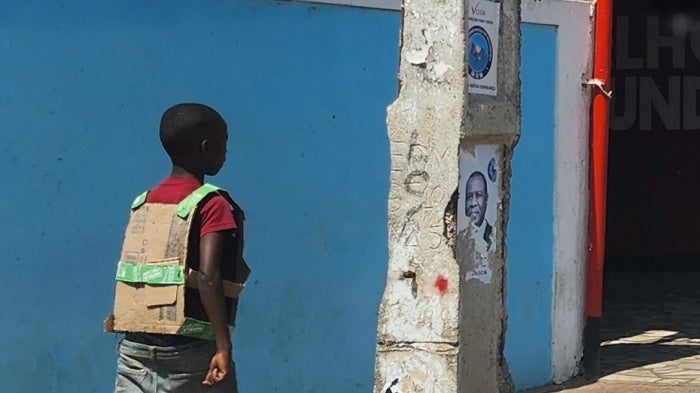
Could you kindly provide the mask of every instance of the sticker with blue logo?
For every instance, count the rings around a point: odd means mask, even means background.
[[[493,59],[493,49],[491,40],[487,31],[479,26],[473,26],[469,32],[469,42],[468,71],[470,76],[475,79],[483,79],[490,71]]]
[[[468,17],[469,30],[466,50],[468,59],[469,93],[483,94],[493,96],[497,96],[498,52],[500,13],[500,3],[484,0],[469,0]]]
[[[491,159],[488,164],[488,176],[491,182],[496,182],[497,178],[497,173],[496,162],[495,158],[491,158]]]

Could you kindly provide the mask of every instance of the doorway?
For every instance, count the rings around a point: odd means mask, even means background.
[[[700,384],[700,260],[700,121],[700,7],[689,2],[674,0],[616,0],[614,9],[613,84],[615,94],[611,109],[608,168],[607,225],[603,316],[601,333],[600,370],[602,379],[643,383],[683,385]]]

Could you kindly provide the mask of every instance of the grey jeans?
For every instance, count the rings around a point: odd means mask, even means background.
[[[228,378],[212,387],[204,386],[202,382],[207,374],[211,358],[215,352],[215,341],[204,341],[180,346],[168,347],[153,346],[133,342],[123,339],[118,346],[117,375],[114,393],[238,393],[235,366],[232,362],[231,368],[233,372]]]

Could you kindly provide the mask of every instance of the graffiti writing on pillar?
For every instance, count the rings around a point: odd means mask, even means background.
[[[418,236],[420,229],[419,223],[415,221],[413,217],[417,212],[420,206],[412,209],[408,212],[406,216],[406,220],[403,224],[399,236],[403,238],[405,245],[415,247],[419,246]]]
[[[406,191],[414,195],[423,195],[428,185],[430,179],[430,175],[426,170],[429,159],[428,151],[425,146],[417,143],[412,143],[409,145],[408,158],[408,162],[409,168],[413,169],[405,178],[404,183]],[[413,140],[417,139],[417,134],[413,133],[412,138]]]
[[[429,140],[427,146],[418,142],[418,132],[413,132],[408,142],[393,141],[392,158],[392,190],[389,202],[389,214],[398,214],[409,200],[399,197],[401,188],[410,195],[424,197],[407,209],[402,218],[393,220],[390,228],[393,236],[397,237],[405,246],[416,247],[423,245],[432,249],[438,249],[443,243],[443,224],[440,217],[433,217],[434,208],[441,205],[447,196],[445,189],[439,185],[431,185],[430,167],[437,168],[443,168],[443,164],[451,149],[447,148],[441,154],[437,153],[439,149],[434,140]]]
[[[404,182],[405,187],[406,191],[412,194],[417,195],[422,195],[427,187],[430,178],[429,174],[425,171],[419,171],[417,170],[410,173],[406,178]]]
[[[399,389],[398,391],[398,386],[399,380],[400,379],[396,378],[395,379],[388,383],[386,385],[382,390],[382,393],[400,393]]]
[[[435,221],[431,223],[429,230],[429,247],[434,250],[440,247],[444,240],[444,222]],[[427,208],[432,210],[435,207],[442,203],[446,197],[445,189],[438,185],[433,188],[427,199]]]

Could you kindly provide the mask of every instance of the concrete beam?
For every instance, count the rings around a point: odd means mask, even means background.
[[[477,247],[471,225],[459,224],[460,231],[457,236],[457,256],[462,271],[468,273],[462,275],[460,294],[459,384],[459,392],[509,392],[514,391],[503,352],[507,319],[505,304],[505,233],[508,218],[510,166],[513,149],[520,132],[520,6],[518,1],[501,1],[497,72],[497,96],[470,94],[467,106],[467,122],[462,136],[460,157],[473,157],[478,162],[484,161],[484,157],[478,157],[478,153],[494,159],[498,174],[493,180],[488,195],[488,203],[496,206],[493,228],[492,244],[487,252]],[[473,168],[467,173],[461,173],[460,194],[464,197],[466,182]],[[488,272],[488,279],[480,279],[470,272],[479,270]],[[465,215],[459,214],[458,219],[469,220]],[[477,168],[485,173],[488,168]]]
[[[387,282],[379,314],[378,343],[375,376],[375,393],[385,393],[386,387],[392,385],[393,392],[440,393],[475,392],[505,392],[514,390],[503,357],[506,316],[504,305],[505,227],[507,216],[509,166],[512,149],[518,137],[520,124],[519,65],[520,10],[518,2],[501,3],[498,66],[498,93],[495,97],[467,94],[467,1],[405,0],[401,38],[400,90],[398,98],[388,109],[388,129],[391,153],[391,185],[389,197],[389,258]],[[499,175],[493,203],[497,208],[495,241],[488,252],[477,249],[471,230],[457,233],[460,148],[464,153],[485,145],[492,146]],[[489,265],[490,280],[467,279],[481,265]]]
[[[397,100],[389,107],[387,119],[391,153],[391,184],[389,198],[389,258],[387,282],[379,316],[375,393],[384,393],[386,385],[396,380],[395,391],[408,392],[455,393],[457,389],[457,355],[459,320],[459,271],[454,250],[456,197],[459,141],[465,119],[465,47],[464,2],[458,1],[406,0],[404,4],[399,78],[400,90]]]

